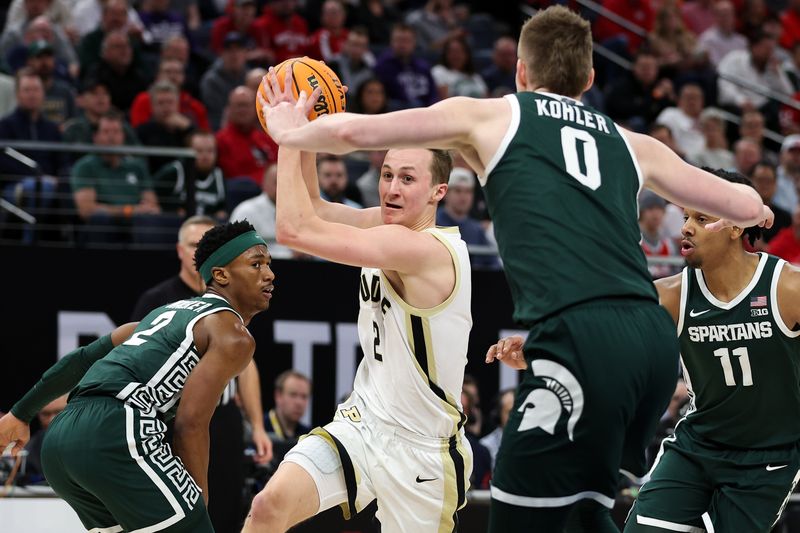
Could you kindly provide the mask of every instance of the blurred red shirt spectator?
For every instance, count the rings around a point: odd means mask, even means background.
[[[602,4],[605,8],[639,26],[647,33],[652,32],[654,24],[654,11],[650,0],[604,0]],[[631,54],[635,53],[645,38],[630,31],[602,16],[598,16],[593,28],[596,40],[600,42],[619,35],[625,36],[628,41],[628,48]]]
[[[290,58],[305,55],[307,52],[309,36],[307,23],[304,18],[296,13],[297,0],[272,0],[264,10],[263,14],[258,20],[263,26],[265,34],[269,40],[269,44],[274,54],[274,60],[276,64]]]
[[[767,248],[767,252],[782,258],[792,263],[800,264],[800,207],[794,211],[792,221],[792,226],[783,229],[778,232],[769,243]]]

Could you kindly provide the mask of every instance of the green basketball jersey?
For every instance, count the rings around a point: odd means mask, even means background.
[[[210,314],[222,311],[231,311],[241,318],[225,299],[208,293],[203,296],[178,301],[157,308],[144,317],[130,338],[115,348],[107,355],[92,366],[73,391],[73,396],[104,395],[113,396],[145,412],[156,410],[168,418],[173,417],[188,375],[199,361],[200,356],[197,352],[193,336],[193,327],[198,320]]]
[[[500,253],[515,304],[514,319],[528,325],[576,304],[594,299],[627,297],[657,300],[656,294],[639,241],[637,196],[642,184],[642,177],[630,146],[611,119],[570,98],[543,93],[525,92],[506,96],[512,107],[512,121],[499,149],[486,168],[485,193]]]
[[[718,301],[708,290],[701,270],[687,268],[683,270],[681,301],[678,329],[685,379],[692,396],[690,411],[683,422],[705,439],[729,447],[755,449],[796,444],[800,439],[800,338],[800,331],[791,331],[779,314],[777,298],[777,283],[785,261],[763,253],[751,282],[729,303]]]

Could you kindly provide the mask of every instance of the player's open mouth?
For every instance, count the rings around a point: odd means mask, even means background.
[[[395,209],[401,209],[401,206],[400,206],[396,204],[388,203],[388,202],[384,205],[388,208]]]
[[[267,300],[268,300],[272,298],[272,293],[274,290],[274,286],[270,286],[263,289],[262,288],[262,293]]]
[[[681,241],[680,252],[683,257],[686,257],[691,254],[694,250],[694,244],[685,239]]]

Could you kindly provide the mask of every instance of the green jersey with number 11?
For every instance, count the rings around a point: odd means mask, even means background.
[[[92,366],[72,393],[72,397],[85,396],[112,396],[144,412],[159,412],[166,420],[174,415],[187,378],[200,359],[194,342],[193,327],[201,318],[220,311],[229,311],[241,318],[225,299],[208,293],[203,296],[175,302],[157,308],[144,317],[130,338],[116,347],[107,355]]]
[[[777,285],[785,261],[762,253],[758,266],[749,284],[730,302],[720,302],[708,289],[701,270],[685,268],[682,275],[681,302],[678,329],[685,379],[693,397],[690,411],[683,422],[705,439],[727,447],[757,449],[793,445],[800,441],[800,338],[800,331],[792,331],[783,321],[779,312],[777,297]]]
[[[528,326],[576,304],[603,298],[641,298],[657,302],[657,297],[640,243],[641,236],[638,221],[637,196],[642,184],[642,176],[628,141],[610,118],[570,98],[544,93],[524,92],[506,96],[512,108],[512,120],[497,152],[487,166],[483,183],[498,245],[515,305],[514,319]]]

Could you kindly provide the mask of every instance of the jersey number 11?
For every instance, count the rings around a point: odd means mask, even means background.
[[[737,386],[733,372],[730,354],[737,358],[742,371],[742,386],[752,386],[753,382],[751,368],[749,360],[748,351],[746,347],[736,348],[729,352],[728,348],[719,348],[712,353],[719,358],[722,366],[726,384],[728,386]]]

